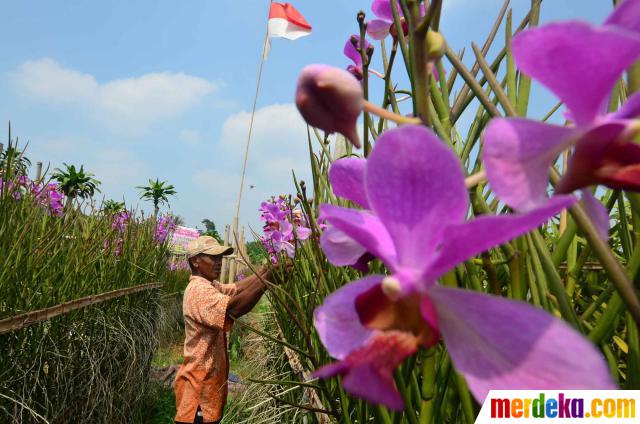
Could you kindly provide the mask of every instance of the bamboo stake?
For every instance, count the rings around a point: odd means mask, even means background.
[[[43,165],[41,161],[37,161],[39,162],[36,162],[36,170],[35,181],[40,181],[40,180],[42,176],[42,165]]]
[[[86,307],[91,306],[110,300],[148,290],[155,289],[162,287],[163,283],[149,283],[151,284],[140,285],[89,296],[66,302],[51,307],[22,314],[13,317],[0,320],[0,334],[2,334],[22,329],[28,326],[60,316]]]
[[[221,270],[220,281],[223,282],[227,279],[226,278],[228,271],[229,261],[227,256],[223,257]],[[229,244],[230,227],[228,224],[225,226],[224,245],[225,247],[230,245]]]

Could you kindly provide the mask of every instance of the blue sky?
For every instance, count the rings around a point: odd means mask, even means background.
[[[171,211],[184,217],[189,226],[198,226],[203,218],[210,218],[221,228],[230,223],[235,209],[242,159],[269,4],[266,0],[135,1],[90,2],[77,0],[40,2],[28,0],[5,2],[0,37],[3,41],[0,68],[0,141],[6,142],[6,124],[10,119],[14,135],[29,143],[27,156],[56,168],[63,163],[83,164],[103,182],[102,188],[105,198],[125,199],[129,205],[152,209],[139,201],[136,187],[156,177],[174,184],[179,194],[171,203]],[[293,192],[291,169],[303,178],[309,179],[305,126],[292,104],[297,74],[308,63],[326,63],[342,67],[348,64],[341,51],[349,35],[357,31],[356,14],[361,9],[370,14],[370,0],[295,0],[291,2],[313,26],[313,34],[293,42],[276,38],[264,67],[240,222],[259,230],[257,209],[261,200],[275,194]],[[445,0],[441,30],[454,50],[467,46],[466,63],[471,62],[470,42],[482,44],[503,1],[499,0]],[[542,7],[541,22],[573,18],[599,22],[610,12],[610,0],[545,0]],[[556,102],[551,95],[538,88],[532,98],[532,114],[540,116]],[[528,10],[529,0],[512,0],[515,27]],[[373,67],[381,60],[375,57]]]

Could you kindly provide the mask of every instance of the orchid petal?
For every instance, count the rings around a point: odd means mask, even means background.
[[[626,0],[616,7],[605,22],[605,25],[614,25],[628,30],[633,32],[640,33],[640,1],[636,0]]]
[[[482,252],[499,245],[528,232],[539,226],[564,209],[571,206],[577,199],[570,195],[552,197],[542,206],[525,214],[490,216],[481,216],[473,220],[464,223],[447,225],[444,229],[446,236],[435,260],[431,263],[425,276],[425,280],[431,283],[458,264]]]
[[[545,201],[547,189],[549,168],[560,153],[569,146],[572,137],[577,136],[577,130],[519,118],[509,118],[505,119],[494,119],[490,121],[483,138],[484,146],[482,157],[485,166],[487,177],[492,189],[501,200],[514,209],[521,211],[532,210]]]
[[[513,53],[517,64],[521,71],[544,85],[557,95],[570,111],[574,121],[580,126],[592,123],[596,116],[603,111],[607,97],[615,83],[625,69],[635,62],[640,54],[640,36],[614,26],[597,27],[583,22],[574,21],[547,25],[525,31],[514,38],[512,44]]]
[[[393,12],[391,4],[391,0],[374,0],[372,4],[371,8],[373,12],[377,17],[388,21],[392,23],[394,19]],[[397,8],[399,16],[402,17],[403,15],[402,9],[398,1],[396,0]]]
[[[397,263],[395,247],[390,235],[378,217],[367,211],[357,210],[339,207],[327,204],[323,204],[320,208],[320,212],[327,221],[350,237],[364,248],[375,256],[381,259],[389,266],[393,268]]]
[[[631,164],[640,162],[640,147],[632,143],[624,143],[621,139],[627,127],[628,121],[610,121],[596,126],[586,133],[582,135],[576,146],[575,150],[569,161],[567,171],[556,187],[556,191],[560,193],[568,193],[577,189],[600,183],[599,175],[603,170],[612,169],[624,164]]]
[[[392,23],[388,21],[379,19],[375,19],[368,22],[367,27],[367,33],[372,39],[377,40],[381,40],[388,36],[390,28]]]
[[[457,157],[429,130],[423,126],[407,125],[399,128],[388,130],[378,137],[375,146],[368,159],[365,181],[370,206],[387,229],[395,244],[399,265],[421,271],[425,268],[425,260],[434,250],[442,237],[445,224],[463,221],[468,207],[468,197],[462,167]]]
[[[377,404],[382,404],[394,410],[403,410],[403,399],[396,389],[393,380],[393,372],[403,360],[417,351],[418,346],[417,339],[409,333],[394,331],[376,333],[366,346],[353,352],[344,360],[335,364],[330,364],[314,372],[313,376],[327,377],[338,374],[345,375],[342,382],[345,389],[352,394]]]
[[[337,359],[344,359],[351,352],[364,346],[374,332],[361,324],[356,308],[355,301],[358,295],[381,283],[383,275],[372,275],[350,283],[342,287],[327,297],[322,305],[314,310],[314,323],[321,341],[331,356]]]
[[[464,290],[435,286],[429,289],[428,295],[435,304],[441,333],[457,370],[464,375],[471,391],[478,402],[482,403],[490,390],[521,390],[528,389],[543,390],[566,389],[615,389],[608,367],[599,351],[585,338],[562,321],[543,311],[525,303]]]
[[[347,41],[344,46],[343,52],[345,56],[352,60],[357,67],[362,68],[362,57],[352,42],[352,38],[356,37],[358,46],[360,46],[360,37],[356,35],[352,35]]]
[[[617,169],[612,173],[598,179],[600,183],[611,188],[633,191],[640,191],[640,163],[632,165],[623,166]],[[640,146],[636,146],[639,150],[640,150]]]
[[[590,217],[597,230],[599,235],[604,241],[608,241],[609,221],[609,215],[608,211],[601,202],[597,199],[595,197],[589,189],[581,190],[582,196],[581,202],[587,215]]]
[[[344,158],[333,162],[329,171],[329,180],[334,193],[339,196],[352,201],[362,207],[368,209],[369,207],[364,181],[365,169],[367,163],[366,159],[356,158]]]
[[[366,249],[346,234],[332,225],[329,225],[326,230],[322,233],[320,240],[320,245],[329,262],[337,266],[344,266],[356,264],[361,257],[366,253]]]
[[[312,232],[310,228],[299,226],[296,229],[296,236],[298,240],[303,241],[307,239],[308,239]]]

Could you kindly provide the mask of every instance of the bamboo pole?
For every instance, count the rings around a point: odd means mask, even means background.
[[[224,282],[226,279],[229,263],[227,256],[223,257],[220,279],[221,282]],[[230,227],[228,224],[225,226],[224,245],[225,246],[229,246],[229,237]]]
[[[240,180],[238,197],[236,207],[232,228],[233,240],[238,240],[238,223],[242,196],[246,171],[247,163],[253,128],[255,113],[259,91],[263,67],[265,60],[265,55],[269,41],[268,24],[266,25],[263,46],[259,67],[254,98],[250,117],[247,141],[245,145],[242,168]],[[234,260],[231,261],[231,266],[234,267]],[[272,0],[268,3],[271,5]]]
[[[35,181],[39,182],[41,180],[42,174],[42,168],[43,164],[41,161],[37,161],[39,162],[36,162],[36,170]]]
[[[81,298],[71,301],[62,303],[51,307],[22,314],[12,317],[0,320],[0,334],[2,334],[22,329],[28,326],[44,321],[49,320],[57,316],[63,315],[86,307],[91,306],[110,300],[126,296],[143,291],[162,287],[163,283],[152,283],[125,288]]]

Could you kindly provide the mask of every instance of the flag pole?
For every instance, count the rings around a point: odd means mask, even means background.
[[[249,149],[251,141],[254,119],[262,72],[263,66],[265,59],[264,55],[267,47],[268,39],[268,34],[269,20],[267,16],[267,24],[264,39],[262,52],[261,54],[256,87],[250,118],[249,128],[247,141],[245,146],[241,176],[238,196],[235,213],[232,224],[233,244],[236,245],[236,240],[238,240],[238,225],[239,215],[246,171]],[[231,267],[235,269],[235,261],[232,260]],[[273,0],[270,0],[269,5],[270,7]]]

